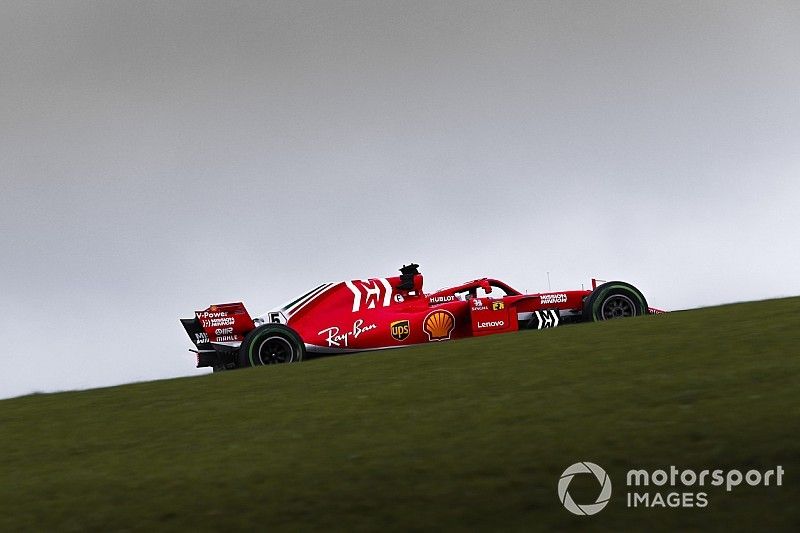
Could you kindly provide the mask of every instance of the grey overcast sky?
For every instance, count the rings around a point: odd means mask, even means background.
[[[643,289],[652,306],[673,309],[800,294],[800,245],[800,2],[488,1],[85,2],[4,0],[0,5],[0,293],[4,309],[0,397],[197,374],[189,342],[177,319],[213,303],[242,300],[257,314],[321,282],[393,274],[403,262],[420,262],[428,290],[489,274],[527,291],[546,290],[549,271],[554,289],[578,288],[592,277],[628,280]]]

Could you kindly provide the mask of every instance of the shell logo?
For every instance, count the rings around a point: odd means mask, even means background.
[[[455,326],[455,320],[453,315],[449,311],[443,310],[437,310],[428,314],[423,323],[423,329],[428,335],[430,341],[436,341],[449,340]]]

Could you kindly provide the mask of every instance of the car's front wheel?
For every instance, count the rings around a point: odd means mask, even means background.
[[[287,326],[280,324],[265,324],[253,330],[246,335],[239,349],[238,360],[240,367],[259,366],[274,364],[293,363],[302,361],[305,354],[305,346],[298,334]]]
[[[583,313],[583,321],[600,321],[644,315],[648,313],[648,306],[645,298],[637,288],[630,284],[618,281],[612,281],[600,285],[593,291],[584,304]]]

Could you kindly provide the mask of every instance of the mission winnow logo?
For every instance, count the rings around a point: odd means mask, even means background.
[[[737,469],[726,470],[722,469],[680,469],[673,465],[665,469],[650,470],[644,469],[633,469],[628,471],[625,478],[626,483],[625,505],[629,508],[705,508],[710,505],[712,488],[719,492],[719,488],[723,487],[727,493],[743,483],[750,486],[782,486],[785,469],[781,466],[764,471],[752,469],[745,472]],[[558,497],[564,508],[575,515],[588,516],[597,514],[607,506],[612,497],[612,484],[609,476],[604,469],[595,463],[585,461],[573,464],[566,468],[559,479],[557,489]],[[599,493],[595,501],[583,502],[576,502],[569,493],[569,487],[574,478],[580,475],[589,475],[595,478],[599,486]]]

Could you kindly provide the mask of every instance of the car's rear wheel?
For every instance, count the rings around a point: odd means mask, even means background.
[[[301,362],[305,354],[305,346],[301,339],[294,330],[284,325],[278,324],[265,324],[253,330],[246,335],[239,350],[238,358],[239,366],[244,367],[277,364]]]
[[[591,294],[586,301],[583,308],[583,321],[600,321],[644,315],[648,310],[646,299],[638,289],[630,284],[618,281],[611,281],[598,286]]]

